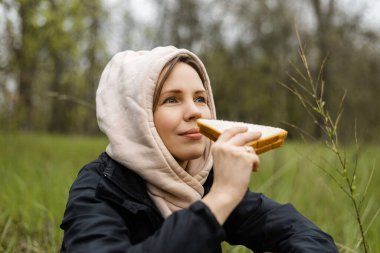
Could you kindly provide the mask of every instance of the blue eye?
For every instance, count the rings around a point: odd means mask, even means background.
[[[164,103],[176,103],[177,101],[178,100],[174,97],[168,97],[170,98],[166,98],[163,102]]]
[[[197,102],[202,103],[206,103],[206,98],[204,97],[198,97],[194,100]]]

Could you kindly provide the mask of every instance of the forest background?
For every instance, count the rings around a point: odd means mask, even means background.
[[[363,22],[365,10],[372,9],[371,5],[357,4],[361,1],[317,0],[297,1],[214,1],[210,0],[152,1],[132,5],[132,1],[96,1],[1,0],[0,8],[0,130],[11,130],[43,131],[65,133],[99,134],[95,116],[94,96],[102,70],[112,55],[121,50],[148,50],[159,45],[173,45],[190,49],[199,55],[207,67],[212,82],[219,118],[238,120],[278,126],[285,122],[290,123],[310,132],[317,138],[322,134],[313,122],[304,118],[304,111],[293,95],[278,84],[290,82],[289,73],[295,72],[292,64],[301,67],[298,51],[297,30],[307,50],[312,71],[317,74],[323,61],[327,57],[323,77],[326,84],[325,99],[329,101],[329,109],[336,113],[342,93],[348,92],[343,104],[345,113],[341,120],[343,140],[351,138],[356,120],[358,136],[364,141],[379,142],[380,112],[379,108],[380,80],[380,24],[370,24]],[[290,137],[300,136],[295,129],[290,129]]]
[[[116,52],[124,50],[148,50],[161,45],[172,45],[194,51],[205,62],[212,84],[218,117],[224,119],[235,120],[282,127],[289,131],[288,141],[300,142],[306,139],[324,141],[329,138],[307,114],[297,97],[281,85],[292,83],[299,70],[304,70],[298,47],[303,47],[308,58],[311,74],[317,78],[323,65],[322,75],[325,85],[323,98],[326,102],[326,109],[335,117],[343,109],[338,126],[339,142],[349,150],[356,142],[363,153],[369,145],[377,150],[380,139],[380,112],[379,108],[380,80],[380,22],[373,22],[366,17],[368,12],[380,14],[380,6],[373,1],[323,0],[303,0],[263,1],[241,0],[230,1],[220,0],[111,1],[49,0],[0,0],[0,137],[2,151],[0,155],[1,171],[8,174],[1,182],[8,187],[10,192],[35,179],[21,179],[23,171],[15,167],[20,156],[17,152],[24,152],[25,162],[38,155],[46,155],[46,150],[37,154],[33,153],[36,141],[50,139],[57,152],[61,152],[64,145],[57,147],[54,143],[62,135],[72,140],[90,137],[98,140],[98,146],[85,159],[93,157],[104,148],[106,141],[98,129],[95,114],[95,94],[101,73],[105,65]],[[59,201],[49,221],[54,227],[52,232],[55,244],[51,245],[35,238],[30,224],[25,227],[16,222],[23,215],[8,212],[6,190],[0,198],[0,249],[17,250],[35,248],[36,253],[50,245],[51,249],[57,249],[62,233],[56,231],[63,211],[68,189],[78,170],[85,160],[74,160],[78,163],[67,165],[71,171],[59,193]],[[19,228],[23,243],[17,247],[5,242],[10,235],[10,223]],[[341,251],[354,252],[357,242],[347,243],[348,238],[341,239]],[[376,163],[376,152],[367,153],[368,166]],[[379,205],[371,206],[370,216],[376,218]],[[54,162],[58,163],[73,153],[67,153]],[[372,231],[378,231],[370,218],[366,225],[372,225]],[[49,159],[45,156],[43,166],[54,166],[53,162],[47,165]],[[380,240],[371,243],[372,250],[380,245]],[[378,198],[379,187],[371,188]],[[365,172],[363,181],[371,177]],[[375,180],[379,177],[375,170]],[[307,148],[316,144],[309,143]],[[50,208],[46,203],[45,210]]]

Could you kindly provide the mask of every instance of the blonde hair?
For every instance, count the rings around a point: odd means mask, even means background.
[[[161,93],[163,86],[168,77],[172,71],[175,65],[180,62],[187,64],[193,68],[198,74],[203,84],[205,84],[206,80],[206,74],[203,69],[200,63],[195,59],[191,56],[187,54],[179,54],[171,60],[165,64],[165,65],[162,70],[158,79],[153,98],[153,112],[155,111],[157,106],[159,97]]]

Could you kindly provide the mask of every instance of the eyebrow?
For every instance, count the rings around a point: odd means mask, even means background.
[[[177,94],[182,93],[182,90],[174,89],[173,90],[169,90],[161,93],[160,96],[164,95],[168,93],[170,94],[171,93]],[[195,91],[195,94],[204,93],[206,93],[206,90],[199,90]]]

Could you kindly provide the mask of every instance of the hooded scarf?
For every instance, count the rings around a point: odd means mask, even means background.
[[[106,151],[109,156],[126,167],[141,176],[146,182],[148,193],[162,214],[165,218],[173,212],[186,207],[203,197],[204,190],[202,185],[205,181],[212,166],[212,161],[210,151],[212,142],[208,141],[203,155],[199,158],[188,162],[186,168],[182,168],[167,149],[157,131],[153,119],[153,97],[160,73],[167,62],[180,54],[186,54],[195,59],[201,66],[206,78],[204,85],[208,98],[212,118],[215,118],[215,108],[209,78],[203,64],[197,56],[190,51],[169,46],[155,48],[150,51],[126,51],[118,53],[112,58],[103,71],[96,95],[96,111],[99,128],[107,135],[109,142]]]

